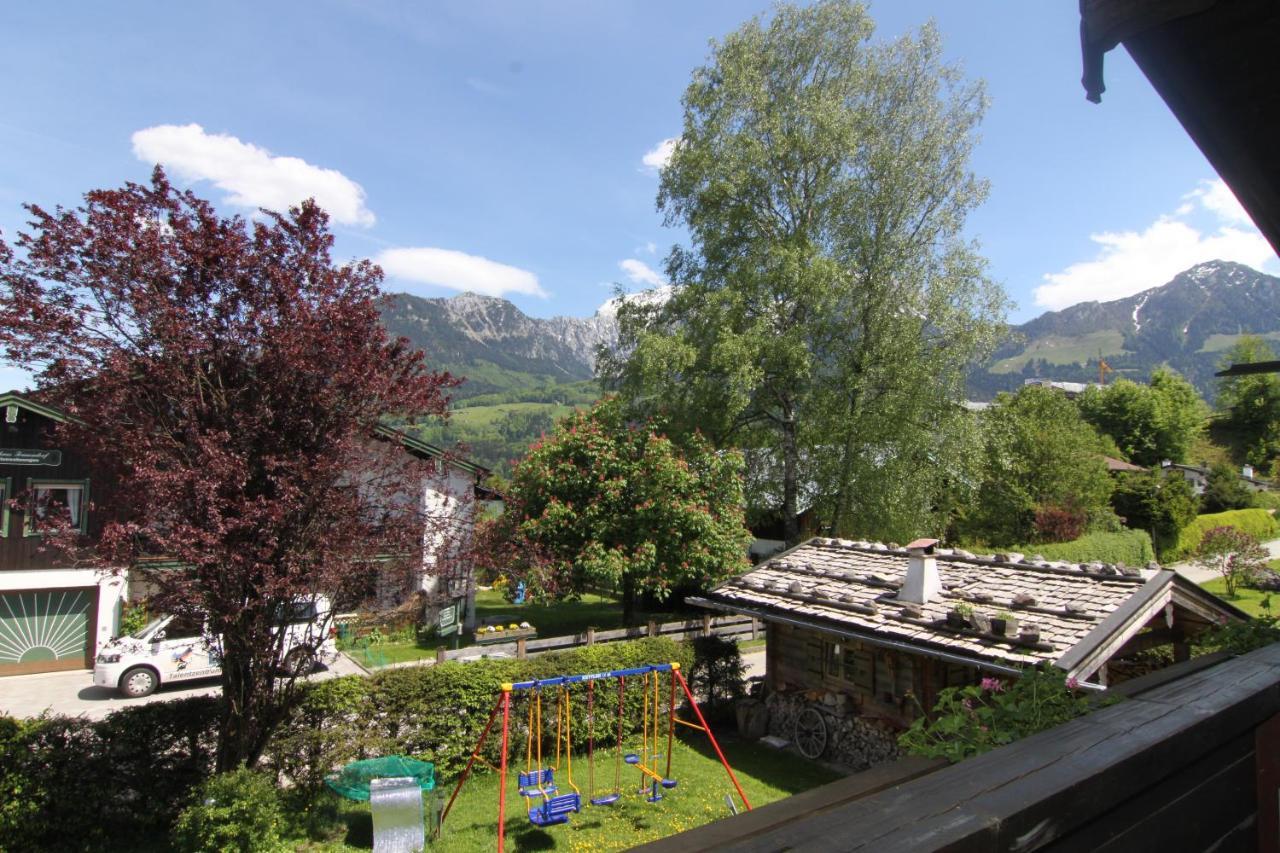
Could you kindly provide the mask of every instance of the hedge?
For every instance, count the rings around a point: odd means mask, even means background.
[[[1262,541],[1270,540],[1280,535],[1280,525],[1266,509],[1252,508],[1200,515],[1180,531],[1176,545],[1172,551],[1165,556],[1167,560],[1182,559],[1192,556],[1198,548],[1205,532],[1217,526],[1232,526]]]
[[[1124,530],[1112,533],[1091,533],[1068,542],[1021,545],[999,550],[1019,552],[1029,556],[1040,555],[1049,560],[1064,560],[1074,562],[1089,562],[1122,563],[1126,565],[1142,567],[1156,558],[1150,535],[1144,530]]]
[[[34,849],[87,850],[157,849],[155,839],[167,837],[179,812],[188,804],[193,790],[212,772],[218,711],[217,697],[198,697],[120,709],[101,721],[49,716],[24,722],[0,716],[0,850]],[[687,671],[694,669],[694,647],[662,637],[623,643],[600,644],[523,660],[498,659],[381,671],[372,677],[346,676],[309,684],[266,750],[261,766],[305,796],[319,793],[325,775],[354,759],[402,753],[436,763],[438,781],[458,775],[482,730],[503,683],[676,661]],[[528,693],[514,694],[512,760],[522,767],[527,725]],[[597,726],[615,720],[616,681],[596,684]],[[642,720],[639,689],[631,687],[624,715],[626,731],[638,732]],[[575,741],[586,726],[585,689],[571,693]],[[544,731],[555,727],[555,690],[543,694]],[[487,761],[498,763],[497,738],[485,752]],[[543,741],[545,750],[554,748],[554,733]]]
[[[207,777],[213,765],[218,701],[213,697],[198,697],[120,709],[99,722],[63,715],[26,720],[0,719],[0,850],[151,850],[168,834],[171,822],[186,802],[188,792]]]

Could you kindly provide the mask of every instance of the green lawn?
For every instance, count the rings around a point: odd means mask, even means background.
[[[1236,596],[1229,596],[1226,592],[1226,587],[1224,579],[1218,578],[1200,585],[1206,590],[1229,602],[1249,614],[1255,616],[1273,615],[1280,611],[1280,595],[1238,586]],[[1270,610],[1263,608],[1262,604],[1266,600],[1270,600]]]
[[[734,789],[706,741],[696,736],[688,743],[676,742],[672,775],[680,784],[665,793],[661,803],[649,803],[636,790],[638,772],[623,765],[623,799],[611,806],[583,806],[583,812],[571,816],[569,824],[540,829],[531,825],[515,784],[514,770],[508,780],[506,838],[508,851],[618,851],[729,816],[724,797]],[[792,754],[756,744],[732,742],[721,744],[752,805],[756,807],[840,778],[838,774]],[[487,772],[469,779],[447,820],[442,838],[429,849],[462,853],[490,851],[496,848],[497,774]],[[366,850],[371,848],[371,818],[366,804],[345,803],[337,809],[337,820],[326,839],[308,843],[296,838],[301,850],[324,851]],[[612,786],[612,762],[598,753],[596,771],[597,794]],[[586,762],[580,755],[574,765],[574,779],[586,800],[588,795]],[[440,785],[441,795],[447,800],[453,784]],[[332,809],[337,799],[335,794],[327,806]]]
[[[1033,343],[1017,355],[999,361],[992,365],[989,372],[1001,374],[1019,371],[1032,359],[1043,359],[1053,365],[1084,364],[1091,358],[1097,358],[1100,352],[1105,355],[1124,354],[1122,332],[1104,330],[1077,336],[1050,336]]]
[[[500,591],[482,590],[477,593],[476,607],[478,623],[501,616],[506,623],[528,621],[537,631],[538,637],[556,637],[581,633],[588,627],[606,630],[623,627],[621,604],[616,599],[587,593],[579,600],[546,605],[527,604],[518,606],[506,601]],[[410,640],[387,641],[368,648],[344,648],[347,653],[366,667],[381,667],[389,664],[434,658],[438,644],[452,645],[452,638],[445,640],[432,638],[421,642]],[[679,620],[683,615],[670,612],[646,613],[637,614],[639,625],[651,618],[661,622]],[[460,639],[463,644],[471,645],[473,637],[465,633]],[[694,617],[684,614],[685,619]]]
[[[476,608],[478,622],[501,616],[512,622],[528,621],[537,631],[539,637],[558,637],[583,632],[588,627],[606,630],[623,627],[621,603],[613,598],[587,593],[579,601],[568,601],[547,605],[527,604],[518,606],[506,601],[501,592],[494,590],[482,590],[477,593]],[[681,618],[672,612],[637,613],[637,623],[642,624],[650,618],[661,622]]]

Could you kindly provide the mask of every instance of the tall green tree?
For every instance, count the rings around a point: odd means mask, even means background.
[[[828,523],[837,531],[895,538],[939,527],[938,495],[948,487],[950,449],[966,416],[959,407],[966,369],[994,347],[1006,303],[1003,292],[986,278],[984,262],[962,235],[966,215],[985,197],[986,185],[970,171],[969,160],[984,107],[983,89],[943,60],[939,35],[931,25],[890,43],[872,41],[874,25],[862,4],[828,0],[804,8],[780,4],[769,18],[755,17],[714,47],[709,64],[696,70],[685,94],[683,131],[661,178],[658,205],[668,224],[686,226],[693,245],[672,250],[666,268],[675,291],[667,302],[631,302],[620,309],[621,354],[601,359],[601,373],[640,410],[663,410],[679,429],[700,428],[718,444],[770,448],[781,460],[785,536],[796,540],[799,483],[811,479],[823,496]]]
[[[962,536],[996,545],[1023,543],[1037,538],[1037,515],[1066,512],[1084,518],[1107,507],[1113,486],[1101,453],[1103,442],[1091,426],[1082,419],[1075,404],[1059,391],[1037,386],[1026,386],[1015,394],[1003,394],[984,415],[985,447],[983,477],[975,499],[957,523]]]
[[[1145,466],[1159,465],[1163,460],[1186,462],[1192,446],[1203,429],[1207,408],[1191,383],[1175,372],[1165,368],[1155,368],[1147,385],[1122,378],[1107,386],[1090,388],[1080,397],[1079,404],[1083,416],[1100,431],[1112,437],[1120,449],[1131,462]]]
[[[1112,506],[1128,527],[1148,531],[1159,552],[1176,545],[1179,532],[1197,516],[1199,504],[1190,483],[1180,475],[1165,476],[1155,470],[1146,472],[1123,474],[1117,477],[1111,500]]]
[[[517,464],[505,493],[507,510],[482,536],[496,565],[504,566],[537,599],[574,597],[590,586],[605,585],[622,590],[625,620],[630,621],[638,595],[645,591],[661,601],[681,586],[707,587],[745,567],[750,534],[743,525],[742,459],[739,453],[717,453],[698,434],[683,437],[679,444],[664,435],[662,420],[634,421],[628,418],[618,400],[609,397],[588,411],[576,412],[564,419]]]
[[[1225,377],[1220,380],[1216,404],[1220,422],[1233,433],[1237,443],[1243,447],[1249,462],[1260,467],[1265,466],[1280,453],[1280,375],[1273,373],[1260,373],[1248,375]],[[1273,360],[1276,356],[1264,339],[1254,336],[1244,336],[1223,355],[1218,367],[1225,368],[1231,365]]]

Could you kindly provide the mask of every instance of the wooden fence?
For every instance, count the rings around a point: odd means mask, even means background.
[[[509,642],[495,642],[468,646],[456,649],[438,648],[434,659],[430,658],[391,664],[378,668],[393,668],[454,660],[464,660],[498,656],[524,658],[550,651],[604,643],[653,637],[667,637],[681,641],[697,636],[717,636],[742,640],[749,640],[764,637],[764,628],[759,620],[741,616],[728,616],[714,617],[708,613],[698,619],[660,623],[650,620],[647,625],[601,631],[591,628],[576,634],[546,638],[519,638]]]

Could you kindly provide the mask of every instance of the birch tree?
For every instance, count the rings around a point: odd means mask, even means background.
[[[691,245],[673,249],[665,266],[674,291],[667,302],[635,301],[620,308],[621,346],[601,360],[602,374],[638,409],[665,411],[677,425],[700,429],[720,445],[767,448],[780,459],[785,536],[796,541],[798,484],[812,480],[822,501],[823,524],[837,532],[900,538],[942,528],[941,494],[968,476],[952,466],[965,415],[958,405],[967,368],[990,352],[1000,330],[1006,297],[987,277],[983,260],[963,232],[966,217],[985,197],[986,185],[968,167],[984,105],[983,89],[943,60],[939,34],[931,24],[892,42],[873,42],[873,22],[861,4],[830,0],[806,8],[779,5],[769,17],[755,17],[713,47],[708,64],[696,70],[684,97],[683,129],[661,179],[657,204],[668,225],[686,227]]]

